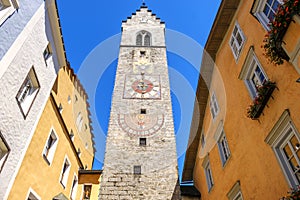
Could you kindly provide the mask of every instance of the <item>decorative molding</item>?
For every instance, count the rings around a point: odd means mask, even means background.
[[[241,81],[242,80],[246,79],[247,76],[249,72],[250,61],[251,63],[253,56],[254,54],[255,56],[254,51],[254,47],[252,44],[249,49],[245,60],[240,73],[238,77]]]
[[[209,153],[207,153],[203,160],[202,165],[203,168],[205,168],[209,162]]]
[[[288,123],[292,122],[291,121],[290,113],[288,109],[286,109],[282,114],[279,119],[274,126],[270,132],[267,136],[264,141],[272,147],[276,140],[280,135]]]
[[[220,121],[214,135],[214,138],[217,142],[219,140],[222,135],[223,131],[223,127],[224,125],[223,120],[220,120]]]
[[[236,196],[240,191],[241,190],[240,185],[240,181],[238,180],[233,186],[227,194],[227,196],[230,200],[235,198]]]

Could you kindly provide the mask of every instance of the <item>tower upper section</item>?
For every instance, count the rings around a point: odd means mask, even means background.
[[[122,23],[122,35],[121,46],[165,46],[165,24],[158,18],[153,14],[151,10],[149,10],[147,6],[143,5],[139,9],[124,21]]]

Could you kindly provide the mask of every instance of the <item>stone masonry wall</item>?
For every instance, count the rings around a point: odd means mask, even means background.
[[[165,44],[164,31],[164,24],[161,24],[145,7],[138,11],[127,23],[123,23],[123,32],[116,76],[109,125],[104,164],[103,177],[101,181],[99,199],[132,199],[136,200],[141,199],[147,199],[164,200],[171,199],[178,179],[176,147],[175,140],[172,110]],[[158,80],[160,87],[160,98],[151,98],[147,99],[137,98],[124,98],[128,76],[141,74],[142,73],[149,77],[154,77]],[[124,115],[133,117],[139,114],[141,109],[146,109],[150,121],[157,116],[163,116],[163,122],[160,128],[156,128],[154,133],[150,134],[140,134],[142,133],[128,134],[120,125],[120,115]],[[139,47],[135,46],[135,41],[136,33],[142,30],[150,32],[152,37],[152,47]],[[141,166],[141,174],[138,175],[133,173],[134,166]],[[146,146],[139,146],[139,138],[146,138],[147,142]],[[138,63],[142,60],[145,64],[143,70],[138,69]],[[139,23],[145,16],[149,23]],[[141,50],[145,54],[141,59]]]

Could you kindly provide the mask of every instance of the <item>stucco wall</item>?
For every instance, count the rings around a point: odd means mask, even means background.
[[[41,5],[43,4],[43,1],[37,0],[18,0],[19,4],[19,9],[14,12],[1,26],[0,31],[0,61],[5,54],[15,41],[17,37],[21,34],[27,24]]]
[[[1,67],[6,68],[0,79],[1,91],[2,94],[0,98],[1,105],[0,120],[0,126],[1,132],[6,140],[11,150],[2,170],[0,176],[0,197],[6,200],[6,198],[20,165],[39,118],[47,100],[56,77],[57,61],[54,47],[53,55],[50,59],[47,67],[43,57],[43,52],[47,45],[48,41],[52,42],[51,34],[49,24],[46,20],[45,8],[42,3],[35,14],[27,24],[23,32],[18,35],[18,44],[14,43],[7,54],[5,54],[0,63]],[[40,85],[39,91],[25,119],[17,103],[16,97],[17,93],[29,71],[33,65]],[[0,38],[7,38],[16,39],[12,32],[16,31],[11,27],[3,28],[7,26],[5,21],[0,31],[3,31]],[[37,1],[21,1],[20,12],[28,12],[26,11],[21,11],[24,8],[30,7],[28,15],[37,7]],[[20,29],[24,28],[23,24],[29,19],[24,16],[20,23],[16,21],[16,30]],[[8,44],[0,42],[4,49]],[[6,50],[2,50],[4,53]]]
[[[92,168],[94,152],[93,145],[92,134],[90,128],[89,113],[87,103],[87,97],[85,92],[81,85],[79,80],[69,67],[63,67],[59,72],[57,84],[57,95],[54,94],[54,96],[58,105],[61,104],[63,109],[61,113],[68,128],[69,134],[71,131],[75,134],[73,139],[76,149],[80,148],[81,153],[80,157],[82,161],[84,166],[87,166],[87,170]],[[77,118],[79,111],[83,119],[82,126],[81,130],[78,130],[78,126],[76,124]],[[68,97],[71,97],[69,102]]]
[[[36,128],[34,136],[33,136],[21,166],[12,188],[8,199],[14,200],[15,199],[26,199],[27,191],[31,188],[43,199],[51,199],[58,194],[62,193],[69,198],[71,194],[71,190],[74,174],[79,178],[78,171],[80,165],[76,158],[76,153],[72,149],[68,138],[68,134],[64,128],[57,111],[56,104],[50,97]],[[50,166],[43,156],[45,145],[52,129],[54,130],[58,138],[57,145],[53,159]],[[66,155],[71,164],[66,186],[65,189],[60,182],[60,178],[64,162]],[[82,187],[77,186],[77,199],[80,199],[80,195],[82,194]]]
[[[225,94],[221,92],[214,86],[219,80],[215,78],[217,69],[214,72],[212,83],[211,90],[217,91],[216,95],[226,99],[226,101],[220,100],[218,102],[221,109],[227,111],[218,117],[216,121],[212,121],[208,104],[205,116],[204,125],[204,132],[208,137],[215,134],[215,130],[208,127],[216,127],[221,119],[223,120],[225,133],[231,153],[231,155],[224,167],[222,165],[219,152],[217,145],[206,147],[210,162],[214,184],[209,193],[208,190],[204,170],[202,166],[203,160],[201,144],[199,146],[196,164],[194,170],[194,178],[195,185],[201,193],[201,199],[227,199],[226,195],[237,181],[240,181],[240,185],[242,193],[244,199],[278,199],[286,195],[289,187],[274,153],[269,145],[264,142],[266,137],[285,109],[289,109],[292,119],[295,124],[297,129],[300,130],[300,120],[297,116],[300,106],[297,100],[300,94],[299,87],[295,81],[300,76],[291,64],[286,62],[281,66],[275,66],[269,63],[263,54],[262,45],[266,31],[256,18],[250,14],[250,12],[253,1],[242,1],[236,15],[233,20],[216,56],[216,65],[224,84]],[[252,44],[258,59],[269,79],[277,83],[278,91],[276,88],[272,95],[274,99],[271,98],[268,103],[258,121],[250,119],[246,117],[247,112],[246,110],[252,101],[246,86],[243,80],[238,79],[247,54]],[[246,41],[239,58],[236,62],[229,45],[229,40],[234,26],[235,20],[237,20],[246,38]]]

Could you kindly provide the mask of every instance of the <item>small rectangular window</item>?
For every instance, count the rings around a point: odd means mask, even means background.
[[[140,114],[146,114],[146,109],[141,109]]]
[[[139,141],[140,146],[146,146],[146,138],[140,138]]]
[[[35,98],[37,94],[40,87],[36,74],[33,67],[32,67],[29,72],[19,90],[16,97],[18,103],[24,116],[25,117],[26,117]]]
[[[52,52],[51,47],[49,42],[45,49],[43,53],[43,58],[44,56],[45,62],[52,54]]]
[[[240,54],[245,41],[245,38],[243,33],[240,27],[236,21],[230,40],[230,42],[229,43],[233,53],[235,60],[237,60],[238,59]]]
[[[134,175],[141,175],[141,166],[140,165],[138,166],[134,166]]]
[[[69,135],[72,141],[74,141],[74,134],[72,128]]]
[[[227,161],[228,160],[230,156],[230,152],[226,136],[225,137],[224,131],[222,131],[221,136],[218,142],[219,153],[220,153],[222,163],[223,167]]]
[[[81,155],[81,151],[79,147],[77,150],[77,154],[79,158]]]
[[[1,172],[5,162],[8,156],[10,150],[8,145],[5,140],[2,134],[1,133],[0,131],[0,172]]]
[[[70,162],[66,157],[62,168],[62,170],[60,180],[60,182],[65,189],[66,186],[68,177],[70,169]]]
[[[31,189],[30,189],[27,196],[26,200],[40,200],[41,199],[37,194],[36,192],[35,192]]]
[[[71,200],[75,200],[76,199],[76,195],[78,184],[78,179],[76,175],[74,175],[74,176],[71,188],[70,197]]]
[[[55,132],[53,131],[55,130],[52,130],[51,129],[50,134],[47,140],[45,147],[44,146],[43,156],[50,166],[50,164],[51,164],[54,157],[54,156],[58,141],[58,138]]]
[[[240,186],[240,182],[238,181],[237,181],[228,193],[227,196],[228,199],[231,200],[243,200],[243,198]]]
[[[61,103],[60,102],[58,109],[61,114],[63,110],[63,107]]]
[[[258,94],[258,87],[262,86],[264,84],[268,81],[268,78],[266,74],[263,69],[263,68],[255,54],[253,47],[250,47],[250,48],[243,66],[239,76],[239,79],[244,80],[246,86],[249,92],[252,99],[254,99]]]
[[[211,97],[210,106],[210,108],[213,119],[215,119],[215,118],[217,115],[219,111],[219,108],[215,93],[213,93]]]
[[[208,189],[208,191],[210,191],[214,184],[213,180],[212,173],[209,161],[208,162],[205,167],[205,173]]]

